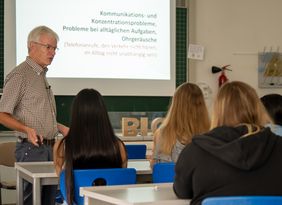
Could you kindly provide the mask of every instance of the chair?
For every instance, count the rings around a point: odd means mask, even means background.
[[[15,159],[15,152],[16,142],[3,142],[5,143],[0,143],[0,165],[8,167],[14,167]],[[15,190],[16,190],[16,181],[2,181],[1,176],[0,177],[0,205],[2,205],[2,199],[1,195],[2,189]]]
[[[173,162],[167,162],[163,163],[158,163],[154,164],[153,169],[152,179],[153,183],[162,183],[173,182],[174,180],[175,172],[174,167],[175,169],[175,163]]]
[[[108,168],[106,169],[92,169],[78,170],[74,170],[74,201],[78,204],[76,205],[81,205],[85,202],[84,201],[83,197],[80,197],[79,192],[79,188],[82,187],[92,186],[109,185],[116,185],[135,184],[136,182],[136,170],[133,168]],[[64,169],[61,173],[60,178],[60,186],[61,192],[64,198],[65,200],[66,198],[65,177],[65,173]]]
[[[128,157],[128,159],[146,159],[146,149],[147,149],[145,144],[127,144],[125,145]]]
[[[223,196],[221,197],[209,197],[203,200],[202,205],[281,205],[282,203],[282,196]]]

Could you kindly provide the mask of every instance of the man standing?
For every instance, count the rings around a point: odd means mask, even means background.
[[[56,118],[56,106],[54,97],[51,88],[46,79],[47,66],[50,65],[57,51],[57,42],[59,38],[55,32],[46,26],[40,26],[35,28],[30,32],[27,40],[28,56],[25,61],[12,70],[7,76],[5,80],[3,92],[0,102],[0,123],[8,128],[16,131],[18,138],[16,148],[16,160],[21,162],[34,161],[49,161],[53,160],[52,149],[59,131],[64,136],[68,133],[68,128],[61,124],[57,123]],[[42,189],[42,204],[55,204],[55,195],[56,188],[47,186]],[[32,204],[31,186],[25,183],[25,189],[24,198],[25,204]]]

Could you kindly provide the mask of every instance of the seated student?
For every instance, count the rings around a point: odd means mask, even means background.
[[[82,89],[77,95],[74,100],[72,107],[72,114],[70,128],[68,135],[54,145],[54,161],[56,172],[58,176],[63,168],[66,172],[66,182],[67,198],[68,204],[73,204],[73,198],[69,197],[73,195],[73,177],[72,173],[74,169],[110,168],[116,168],[127,167],[127,156],[124,144],[119,138],[115,136],[103,99],[100,93],[93,89]]]
[[[264,108],[255,90],[250,86],[245,83],[236,81],[224,84],[220,89],[215,100],[211,125],[212,130],[204,134],[194,137],[191,144],[185,147],[180,155],[175,168],[175,180],[173,185],[174,191],[179,198],[187,198],[191,199],[191,205],[200,205],[202,200],[207,197],[218,196],[263,195],[282,195],[281,183],[282,179],[282,138],[271,132],[270,128],[266,128],[263,126],[271,120]]]
[[[268,113],[272,119],[274,123],[275,124],[268,124],[268,125],[275,134],[282,136],[282,96],[278,94],[269,94],[262,97],[261,100],[265,107]]]
[[[170,107],[166,116],[162,124],[156,131],[154,134],[154,138],[153,151],[151,161],[151,167],[154,163],[165,162],[176,162],[180,153],[185,146],[190,143],[193,135],[200,134],[209,130],[210,123],[209,116],[201,89],[197,85],[190,83],[185,83],[180,86],[176,90],[172,99]]]

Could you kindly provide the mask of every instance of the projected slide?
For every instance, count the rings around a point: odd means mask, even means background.
[[[49,66],[48,78],[95,78],[118,79],[131,79],[170,80],[171,76],[170,25],[170,7],[169,0],[144,0],[140,1],[130,0],[47,0],[16,0],[16,7],[17,65],[25,59],[27,51],[26,44],[27,35],[32,28],[39,25],[47,25],[57,32],[60,38],[58,45],[59,50],[56,55],[52,65]]]
[[[5,6],[4,31],[5,35],[4,66],[4,72],[5,76],[17,65],[24,61],[28,54],[27,45],[27,36],[34,27],[45,24],[59,34],[58,50],[54,59],[47,72],[48,81],[55,95],[76,95],[82,88],[96,88],[102,95],[117,96],[172,96],[175,90],[175,26],[176,20],[175,15],[176,9],[175,0],[57,0],[5,0]]]

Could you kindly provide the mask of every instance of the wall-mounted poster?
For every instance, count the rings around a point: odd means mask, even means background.
[[[276,52],[263,52],[258,54],[258,77],[259,87],[262,88],[273,88],[282,87],[282,53]]]

